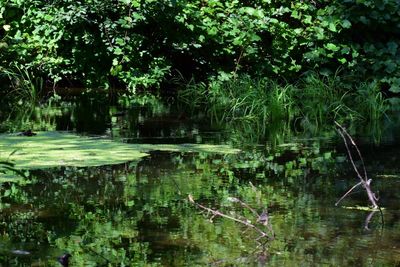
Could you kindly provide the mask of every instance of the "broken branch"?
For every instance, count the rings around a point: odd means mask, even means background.
[[[189,201],[201,209],[208,212],[212,214],[212,218],[216,217],[217,216],[223,217],[239,223],[247,226],[255,230],[259,233],[260,233],[260,237],[258,237],[258,239],[264,237],[269,237],[273,239],[273,232],[270,237],[268,233],[262,230],[258,227],[251,223],[247,220],[242,220],[225,214],[217,210],[212,209],[204,206],[194,201],[193,196],[189,194],[188,197]],[[245,207],[252,209],[246,204]],[[268,226],[269,230],[271,230],[270,226],[269,228]],[[242,202],[240,201],[240,203],[244,203]]]
[[[377,199],[370,186],[372,180],[368,178],[363,158],[360,151],[357,146],[351,135],[347,132],[345,128],[335,121],[335,123],[338,128],[338,132],[341,136],[344,142],[349,158],[354,169],[357,175],[360,180],[360,182],[354,186],[343,195],[336,204],[336,205],[350,193],[354,189],[359,185],[362,185],[365,189],[367,193],[369,199],[374,209],[380,208],[377,203]],[[349,147],[348,140],[350,141],[353,146],[354,146],[361,161],[362,169],[363,167],[364,176],[360,174],[360,173],[353,159],[352,153]]]

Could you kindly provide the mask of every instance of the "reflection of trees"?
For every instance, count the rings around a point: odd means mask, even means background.
[[[130,169],[135,169],[127,165],[121,165],[113,167],[79,168],[65,168],[57,170],[32,172],[34,177],[38,177],[37,182],[24,187],[18,192],[11,196],[9,201],[12,208],[17,207],[20,196],[24,196],[25,212],[13,212],[13,216],[5,218],[8,229],[7,233],[12,242],[20,242],[33,241],[43,249],[55,243],[61,251],[71,251],[74,257],[73,262],[103,263],[107,262],[116,263],[125,262],[130,263],[130,258],[120,256],[129,253],[139,260],[137,255],[145,255],[147,252],[137,253],[139,250],[146,251],[145,243],[139,245],[132,241],[137,235],[135,228],[136,220],[126,220],[127,216],[123,196],[123,183],[117,181]],[[25,231],[21,231],[23,221],[15,216],[19,214],[30,215],[25,224],[31,226]],[[54,251],[54,256],[60,251]]]
[[[365,249],[365,244],[378,242],[379,237],[372,233],[366,237],[359,233],[359,225],[349,225],[354,221],[364,220],[357,214],[332,207],[337,195],[333,180],[342,160],[335,152],[321,147],[320,141],[302,142],[272,147],[250,149],[238,155],[212,155],[204,153],[186,153],[154,152],[139,163],[89,168],[64,168],[56,170],[32,172],[32,184],[17,186],[13,194],[2,198],[2,203],[11,205],[9,215],[24,203],[26,208],[19,211],[27,216],[24,222],[16,217],[3,215],[2,231],[9,233],[0,235],[14,242],[40,241],[39,249],[45,251],[35,257],[47,262],[66,251],[72,254],[71,263],[77,266],[154,264],[174,266],[193,265],[202,266],[212,264],[223,266],[252,265],[258,264],[295,266],[325,263],[329,265],[349,266],[358,261],[365,263],[369,255],[376,255]],[[253,207],[260,207],[255,211],[260,214],[266,206],[277,238],[263,246],[254,241],[258,237],[234,222],[218,218],[211,224],[185,199],[191,193],[196,201],[230,215],[252,218],[252,212],[228,200],[233,195]],[[28,222],[32,223],[31,228],[20,231]],[[253,182],[256,191],[248,182]]]
[[[157,255],[163,255],[162,262],[177,265],[188,261],[187,251],[192,255],[191,261],[206,264],[214,259],[234,259],[243,258],[243,252],[241,248],[245,247],[246,257],[254,255],[253,251],[257,248],[251,240],[238,238],[242,231],[237,225],[220,221],[214,229],[200,216],[193,215],[193,211],[184,199],[189,192],[206,203],[224,207],[230,203],[224,203],[224,199],[232,193],[242,197],[246,201],[266,206],[272,200],[277,203],[291,203],[278,196],[284,191],[274,191],[273,188],[263,187],[270,196],[265,198],[255,195],[250,187],[243,186],[235,173],[241,168],[231,167],[238,159],[234,156],[214,156],[203,154],[162,152],[154,154],[137,165],[121,165],[110,167],[82,168],[64,168],[56,170],[32,172],[37,182],[23,187],[21,193],[14,196],[15,201],[20,200],[34,207],[35,212],[29,219],[37,222],[38,228],[29,230],[30,240],[38,240],[44,236],[62,251],[68,251],[73,255],[72,262],[94,264],[145,262],[156,260]],[[8,231],[14,235],[14,239],[25,240],[22,231]],[[250,160],[263,164],[260,158],[250,158]],[[162,253],[166,250],[172,250],[171,257]],[[222,225],[226,233],[218,232]],[[14,227],[11,222],[8,227]]]
[[[229,201],[239,204],[243,209],[247,209],[254,216],[252,221],[249,217],[244,217],[239,215],[235,212],[231,212],[230,214],[219,211],[219,210],[210,208],[196,202],[190,193],[188,197],[190,203],[191,203],[204,212],[210,222],[219,217],[238,223],[246,227],[239,238],[248,238],[253,235],[247,230],[253,230],[257,235],[250,240],[254,240],[257,245],[256,250],[251,253],[250,256],[243,256],[239,259],[229,260],[233,263],[237,262],[246,263],[257,262],[264,267],[268,254],[268,244],[276,238],[270,222],[267,210],[265,208],[260,214],[246,203],[234,197],[229,197]],[[212,263],[213,265],[226,264],[226,260],[219,260]],[[254,255],[258,255],[255,258]]]

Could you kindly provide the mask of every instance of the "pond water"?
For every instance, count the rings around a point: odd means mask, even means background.
[[[399,144],[395,143],[396,138],[383,138],[379,145],[367,138],[358,140],[372,184],[372,189],[379,193],[383,213],[353,208],[369,205],[366,193],[359,188],[336,207],[335,202],[358,181],[349,161],[342,140],[333,132],[310,138],[301,134],[257,145],[240,145],[241,152],[237,154],[195,153],[153,151],[140,161],[100,167],[64,167],[30,171],[28,180],[22,183],[5,183],[1,184],[0,266],[60,266],[56,258],[65,253],[71,253],[70,266],[400,266],[400,197]],[[183,114],[170,113],[158,114],[145,108],[119,111],[97,103],[87,102],[57,117],[54,121],[56,130],[72,130],[85,135],[99,135],[130,143],[207,143],[220,144],[229,143],[229,132],[213,131],[206,120],[186,118]],[[250,223],[269,235],[263,238],[257,230],[227,218],[215,216],[189,201],[189,195],[204,208],[209,208]],[[234,199],[238,198],[260,215],[265,210],[268,214],[268,225],[261,225],[251,210]]]

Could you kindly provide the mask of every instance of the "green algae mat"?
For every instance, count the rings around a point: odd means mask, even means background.
[[[0,158],[8,160],[14,163],[16,168],[21,169],[36,169],[63,166],[69,166],[80,167],[109,165],[138,160],[148,155],[149,151],[196,152],[228,154],[237,153],[240,151],[225,145],[187,144],[174,145],[166,144],[157,145],[147,144],[131,144],[93,137],[80,136],[66,132],[38,132],[37,135],[30,137],[4,134],[0,135]]]

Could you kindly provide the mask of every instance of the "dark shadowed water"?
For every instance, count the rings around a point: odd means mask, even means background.
[[[301,133],[278,141],[271,140],[260,144],[233,145],[241,149],[241,153],[234,155],[153,151],[140,161],[108,166],[84,168],[68,167],[30,171],[29,178],[25,183],[1,183],[0,266],[61,266],[56,258],[66,252],[71,254],[70,266],[400,266],[400,153],[395,130],[381,136],[379,145],[370,138],[358,139],[368,173],[373,180],[371,188],[379,194],[382,212],[361,209],[369,205],[365,192],[360,187],[336,207],[335,202],[358,181],[349,161],[342,141],[333,130],[329,133],[305,138]],[[56,130],[70,130],[87,135],[101,135],[120,141],[134,143],[230,143],[230,132],[213,130],[210,124],[200,118],[190,119],[183,114],[155,112],[145,108],[126,110],[116,110],[95,102],[86,102],[56,118],[55,125]],[[260,232],[229,219],[213,216],[187,200],[189,194],[201,205],[250,223],[270,236],[260,237]],[[257,216],[247,208],[234,201],[233,197],[240,199],[257,213],[268,212],[269,225],[265,226],[257,222]]]

